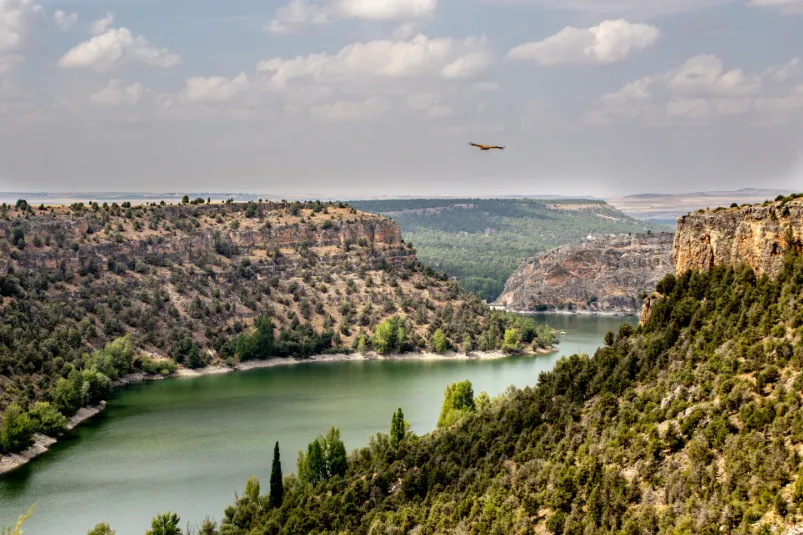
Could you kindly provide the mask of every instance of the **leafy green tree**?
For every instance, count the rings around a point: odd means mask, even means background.
[[[256,475],[252,475],[246,483],[244,494],[244,497],[252,501],[252,502],[256,502],[259,500],[260,488],[260,484],[258,479]]]
[[[433,335],[432,340],[432,348],[435,353],[442,354],[446,352],[447,348],[447,340],[445,335],[442,329],[438,328]]]
[[[184,195],[182,198],[181,203],[184,204],[189,204],[190,202],[189,196],[188,195]]]
[[[108,523],[104,522],[95,525],[95,527],[88,532],[87,535],[115,535],[116,531],[112,529]]]
[[[328,477],[340,476],[345,475],[348,468],[347,455],[345,446],[340,437],[340,430],[331,426],[325,440],[325,449],[327,472]]]
[[[271,507],[281,507],[284,495],[284,490],[282,478],[282,471],[280,457],[279,443],[278,440],[275,444],[273,458],[271,475],[270,480],[270,493],[269,497]]]
[[[407,428],[407,424],[404,420],[403,410],[400,407],[392,416],[390,434],[390,444],[395,447],[403,441],[405,437]]]
[[[266,359],[274,354],[275,345],[274,328],[273,321],[268,316],[260,316],[255,322],[252,332],[241,334],[237,339],[235,352],[241,361]]]
[[[604,337],[604,341],[605,345],[610,346],[608,347],[613,346],[615,340],[615,336],[613,332],[612,331],[608,331],[605,335]]]
[[[473,350],[473,346],[472,342],[471,337],[467,332],[463,336],[462,349],[465,355],[469,355]]]
[[[0,427],[0,450],[7,453],[19,451],[24,449],[32,443],[32,435],[34,431],[34,425],[31,421],[30,417],[20,405],[16,403],[11,403],[3,413],[3,418],[2,427]]]
[[[67,422],[67,418],[63,415],[53,406],[48,402],[36,402],[29,412],[31,421],[37,432],[49,435],[54,435],[63,429]]]
[[[519,351],[519,332],[515,329],[505,329],[504,342],[502,348],[504,352],[511,353],[515,353]]]
[[[154,517],[151,524],[151,529],[147,531],[145,535],[182,535],[179,526],[180,519],[178,515],[169,511],[167,511]]]
[[[407,334],[403,324],[403,320],[396,315],[395,317],[386,319],[375,329],[372,340],[374,349],[379,353],[385,355],[392,352],[403,352],[406,341]]]
[[[475,410],[475,405],[473,391],[473,384],[468,380],[452,383],[448,385],[445,391],[443,404],[437,425],[439,427],[448,427],[453,424],[465,414]]]

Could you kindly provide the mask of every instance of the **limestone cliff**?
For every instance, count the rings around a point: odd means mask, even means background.
[[[503,293],[497,302],[509,308],[519,310],[537,310],[563,308],[578,310],[635,313],[641,306],[641,294],[652,291],[658,281],[673,270],[671,257],[673,238],[672,233],[657,233],[620,236],[588,241],[555,249],[526,260],[508,280]]]
[[[689,270],[707,270],[716,265],[735,265],[743,262],[752,266],[758,275],[767,274],[771,276],[778,273],[782,266],[785,252],[794,247],[800,250],[803,230],[803,199],[788,199],[784,201],[774,202],[757,205],[692,213],[678,218],[673,250],[675,270],[679,274]]]

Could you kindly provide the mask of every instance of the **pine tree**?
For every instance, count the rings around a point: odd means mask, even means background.
[[[284,491],[282,479],[282,472],[280,458],[279,442],[277,441],[274,448],[274,452],[271,476],[270,481],[270,501],[271,507],[279,508],[283,501]]]

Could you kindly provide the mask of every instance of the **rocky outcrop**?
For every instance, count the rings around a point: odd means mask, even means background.
[[[678,218],[673,250],[675,270],[679,274],[691,270],[708,270],[717,265],[736,265],[747,262],[759,276],[765,274],[773,277],[781,270],[785,253],[791,249],[801,250],[803,240],[803,199],[788,200],[742,207],[692,213]]]
[[[655,288],[656,283],[668,273],[673,272],[672,257],[673,235],[669,233],[656,233],[619,236],[587,241],[545,252],[525,261],[509,279],[497,303],[510,309],[527,311],[560,309],[586,311],[636,313],[641,307],[641,296]]]

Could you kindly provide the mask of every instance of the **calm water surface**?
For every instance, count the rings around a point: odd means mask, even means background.
[[[182,525],[199,523],[207,513],[218,520],[252,473],[258,476],[265,492],[268,486],[274,441],[280,441],[283,473],[295,472],[296,452],[331,425],[339,427],[348,451],[365,445],[372,434],[388,430],[392,412],[400,406],[415,432],[422,434],[435,428],[445,386],[453,381],[471,379],[476,394],[484,390],[494,397],[510,385],[521,387],[535,384],[541,371],[551,369],[560,356],[576,353],[593,354],[607,330],[616,330],[622,322],[637,323],[633,317],[536,316],[564,333],[558,353],[535,357],[516,357],[494,361],[387,361],[304,364],[188,379],[172,379],[132,386],[115,392],[106,412],[78,427],[69,437],[53,446],[48,453],[0,480],[0,525],[6,525],[36,502],[34,516],[23,526],[25,535],[85,535],[96,523],[107,520],[119,535],[143,535],[154,515],[169,509],[180,514]]]

